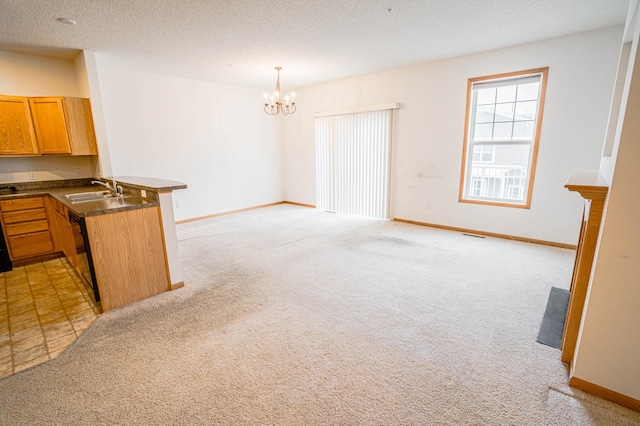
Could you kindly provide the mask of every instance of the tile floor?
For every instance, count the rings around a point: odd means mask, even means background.
[[[15,268],[11,271],[0,273],[0,378],[7,376],[56,357],[75,341],[95,320],[101,313],[100,305],[95,302],[65,258],[51,260]]]

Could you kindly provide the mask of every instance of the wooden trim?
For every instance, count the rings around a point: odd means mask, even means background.
[[[496,74],[485,76],[470,78],[469,80],[473,83],[488,80],[494,80],[505,79],[519,76],[529,74],[544,73],[548,71],[549,67],[542,67],[526,70],[513,72],[509,72]]]
[[[158,220],[159,222],[162,245],[164,256],[164,261],[167,280],[168,285],[166,290],[171,290],[171,276],[169,266],[169,262],[168,258],[165,237],[165,233],[163,220],[160,206],[157,210],[158,214]]]
[[[574,169],[564,186],[570,191],[578,192],[584,199],[605,198],[608,191],[608,184],[598,169]]]
[[[282,202],[284,203],[294,205],[311,208],[316,208],[316,205],[300,203],[299,202],[287,201]]]
[[[575,245],[535,239],[510,235],[474,230],[430,223],[398,218],[393,218],[394,221],[429,227],[458,232],[474,234],[491,237],[511,240],[536,244],[562,248],[575,250],[578,247]]]
[[[561,360],[570,365],[573,360],[585,302],[588,291],[591,272],[597,244],[598,238],[608,187],[598,170],[583,170],[579,169],[573,171],[565,186],[568,190],[578,192],[585,200],[585,211],[583,217],[571,284],[570,297],[563,334]]]
[[[184,281],[181,281],[170,285],[170,291],[175,290],[181,288],[183,288],[185,285]]]
[[[627,396],[611,390],[586,381],[573,376],[569,380],[569,385],[575,388],[600,397],[636,411],[640,411],[640,400]]]
[[[526,204],[517,204],[501,202],[492,201],[486,200],[468,199],[460,198],[459,202],[472,204],[487,205],[492,206],[505,207],[525,209],[529,209],[531,207]]]
[[[18,260],[12,260],[13,267],[18,267],[35,263],[42,262],[65,256],[64,253],[60,251],[50,253],[26,258],[16,259]]]
[[[392,190],[393,162],[393,138],[394,126],[393,128],[394,120],[394,112],[395,111],[391,110],[389,116],[388,147],[387,171],[386,175],[387,181],[387,195],[386,204],[385,219],[391,219]]]
[[[528,191],[526,202],[527,208],[529,208],[531,203],[533,189],[536,170],[539,145],[543,115],[546,96],[547,78],[549,67],[544,67],[532,72],[541,72],[541,81],[540,96],[538,100],[538,109],[537,118],[534,141],[533,152],[531,158]]]
[[[549,67],[540,68],[473,78],[468,79],[466,105],[465,123],[462,160],[458,201],[464,203],[491,205],[504,207],[530,209],[536,168],[543,113],[546,94],[547,78]],[[473,83],[481,81],[505,79],[528,74],[541,74],[541,79],[540,96],[538,100],[538,107],[536,127],[535,131],[529,168],[529,175],[527,193],[524,204],[515,204],[499,201],[468,199],[464,199],[464,192],[467,164],[467,156],[468,150],[470,117],[471,107],[471,96]]]
[[[229,211],[198,217],[180,220],[175,222],[179,224],[185,223],[217,217],[237,213],[268,207],[281,204],[288,203],[285,201],[276,202],[262,205],[250,207]]]
[[[467,151],[469,135],[469,127],[471,99],[472,88],[473,80],[469,79],[467,83],[466,110],[465,116],[464,133],[463,144],[462,161],[460,179],[459,191],[459,195],[458,199],[460,203],[464,199],[464,190],[466,174],[467,158]]]

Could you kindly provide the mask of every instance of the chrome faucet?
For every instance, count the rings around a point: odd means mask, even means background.
[[[116,194],[116,196],[120,197],[124,196],[123,189],[122,185],[118,185],[115,179],[112,180],[112,185],[110,185],[107,181],[107,183],[100,181],[92,180],[91,183],[94,184],[98,184],[104,186]]]

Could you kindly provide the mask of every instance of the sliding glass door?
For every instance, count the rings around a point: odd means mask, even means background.
[[[317,208],[329,211],[363,216],[381,219],[390,219],[389,196],[391,140],[390,136],[392,109],[320,117],[316,118],[316,156]]]

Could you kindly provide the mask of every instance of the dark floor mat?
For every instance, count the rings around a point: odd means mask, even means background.
[[[570,293],[568,290],[552,287],[550,293],[538,336],[536,342],[559,349],[561,348],[563,334]]]

